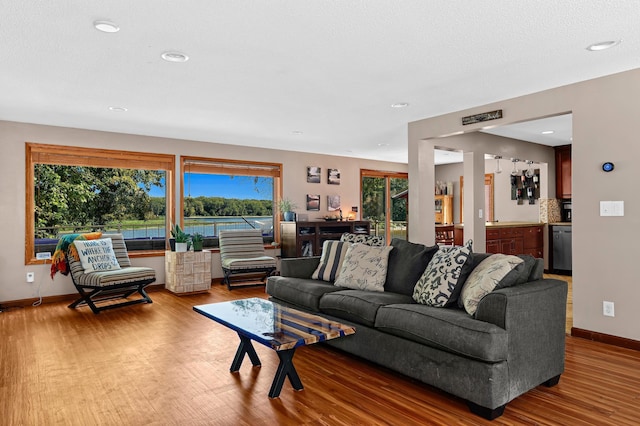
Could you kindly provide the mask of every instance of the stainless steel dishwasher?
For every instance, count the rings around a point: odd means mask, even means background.
[[[553,247],[553,269],[572,271],[572,226],[553,226],[553,239],[552,243]]]

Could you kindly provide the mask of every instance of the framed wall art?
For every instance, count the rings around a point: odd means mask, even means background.
[[[328,195],[327,198],[328,207],[328,211],[335,211],[340,210],[341,206],[339,205],[341,204],[339,195]]]
[[[320,209],[320,195],[311,194],[307,194],[306,197],[306,210],[309,211],[319,211]]]
[[[340,170],[338,169],[334,169],[330,168],[329,170],[328,168],[328,184],[339,185],[340,185]]]
[[[320,183],[321,179],[321,167],[309,166],[307,168],[307,182],[310,183]]]

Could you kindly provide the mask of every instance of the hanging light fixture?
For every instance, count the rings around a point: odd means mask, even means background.
[[[516,176],[520,175],[520,173],[517,169],[516,165],[520,160],[516,158],[514,158],[513,160],[512,158],[513,166],[513,171],[512,169],[511,174],[512,176]]]
[[[502,156],[498,155],[495,155],[494,157],[496,161],[496,168],[494,172],[494,173],[498,174],[502,173],[502,170],[500,166],[500,159],[502,159]]]
[[[533,161],[529,160],[527,160],[528,168],[525,172],[525,177],[530,178],[531,178],[534,176],[534,172],[532,168]]]

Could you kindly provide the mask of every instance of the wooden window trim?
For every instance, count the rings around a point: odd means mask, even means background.
[[[169,225],[174,222],[175,166],[175,155],[81,147],[44,144],[26,142],[26,166],[25,180],[26,184],[25,209],[25,265],[43,263],[36,259],[34,254],[35,220],[34,168],[36,164],[50,164],[74,166],[161,170],[165,172],[166,209],[165,222],[166,235],[168,235]],[[147,257],[164,255],[164,251],[155,250],[145,251],[130,251],[129,257]]]
[[[495,208],[494,203],[494,174],[492,173],[485,174],[484,185],[486,186],[490,186],[489,201],[489,211],[486,220],[492,222],[494,219],[494,212]],[[464,176],[460,176],[460,222],[463,223],[463,202]]]
[[[359,207],[360,215],[362,215],[362,183],[363,177],[372,177],[385,178],[386,183],[385,194],[385,215],[386,221],[389,222],[389,218],[391,214],[391,205],[392,201],[389,187],[390,183],[389,179],[393,178],[408,179],[408,172],[397,172],[366,169],[360,169],[360,186]],[[391,231],[388,223],[385,223],[385,240],[388,246],[391,242],[390,239],[391,235]],[[407,224],[409,219],[407,210]]]

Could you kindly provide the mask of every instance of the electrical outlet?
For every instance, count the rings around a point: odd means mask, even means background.
[[[606,316],[613,317],[615,316],[614,303],[615,302],[603,301],[603,315]]]
[[[40,253],[36,253],[36,259],[40,260],[44,260],[51,259],[51,253],[49,252],[38,252]]]
[[[26,282],[31,283],[33,283],[35,279],[35,273],[33,272],[27,272],[26,275]]]

